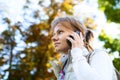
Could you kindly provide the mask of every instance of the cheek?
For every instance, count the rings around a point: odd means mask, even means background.
[[[63,44],[67,44],[66,39],[67,35],[63,35],[65,36],[61,36],[61,40]]]

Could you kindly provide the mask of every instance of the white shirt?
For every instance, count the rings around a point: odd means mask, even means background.
[[[89,52],[87,50],[78,48],[73,48],[71,51],[71,58],[72,56],[71,62],[70,62],[66,65],[69,65],[65,67],[67,67],[65,73],[66,73],[65,75],[65,79],[63,80],[117,80],[116,77],[114,70],[114,68],[112,62],[112,61],[106,52],[106,51],[98,49],[95,49],[91,54],[90,59],[90,63],[88,63],[87,58],[85,56],[89,54]],[[59,75],[59,73],[60,67],[58,70],[57,68],[55,69],[53,64],[54,71],[57,76]]]
[[[77,78],[77,80],[113,80],[114,67],[113,66],[112,61],[108,55],[104,50],[94,50],[92,53],[91,60],[90,58],[90,63],[88,63],[86,58],[85,57],[83,52],[85,52],[81,49],[79,48],[75,48],[71,50],[71,54],[73,59],[72,58],[73,68],[74,72]]]

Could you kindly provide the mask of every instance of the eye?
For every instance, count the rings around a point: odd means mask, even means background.
[[[57,32],[59,33],[57,34],[62,34],[64,32],[61,30]]]

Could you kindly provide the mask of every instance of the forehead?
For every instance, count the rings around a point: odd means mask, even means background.
[[[54,28],[54,32],[55,32],[59,30],[73,30],[73,29],[69,23],[58,23]]]

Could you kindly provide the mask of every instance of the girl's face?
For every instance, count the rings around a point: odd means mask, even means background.
[[[65,27],[61,24],[60,23],[56,25],[53,31],[53,35],[51,39],[52,39],[54,46],[56,50],[56,51],[64,53],[67,53],[70,48],[70,45],[69,47],[66,41],[66,37],[68,37],[73,31],[71,27],[70,28],[66,27]]]

